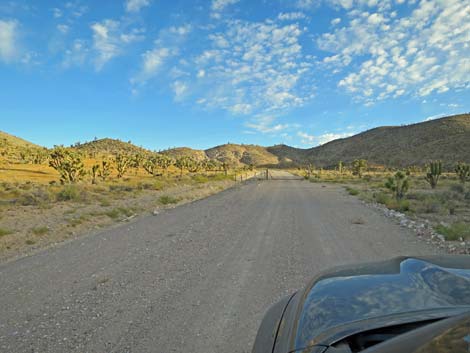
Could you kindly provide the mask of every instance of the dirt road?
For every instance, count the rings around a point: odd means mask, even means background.
[[[398,255],[434,253],[433,249],[382,215],[364,206],[338,186],[317,184],[296,180],[256,181],[228,190],[206,199],[173,209],[109,230],[97,235],[83,238],[29,257],[0,265],[0,352],[190,352],[194,353],[227,352],[250,352],[260,319],[270,304],[303,285],[316,272],[331,266],[358,261],[382,259]]]

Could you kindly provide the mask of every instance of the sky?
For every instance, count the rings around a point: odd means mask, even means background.
[[[439,117],[470,111],[470,5],[466,0],[184,0],[14,1],[0,0],[0,129],[44,146],[65,145],[107,137],[116,138],[155,150],[184,146],[202,149],[229,142],[268,145],[283,143],[293,146],[307,148],[379,126],[411,124]]]

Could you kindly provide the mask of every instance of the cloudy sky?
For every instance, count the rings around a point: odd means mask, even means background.
[[[105,137],[118,138],[154,149],[185,145],[201,149],[228,142],[269,145],[283,143],[299,147],[310,147],[381,125],[397,125],[413,123],[441,116],[470,111],[470,2],[463,0],[194,0],[13,1],[2,0],[0,4],[0,129],[44,145],[65,144]]]

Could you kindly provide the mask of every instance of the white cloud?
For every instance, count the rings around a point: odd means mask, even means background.
[[[301,136],[301,143],[304,145],[311,146],[315,145],[315,136],[301,131],[300,130],[297,134],[300,138]]]
[[[176,102],[182,99],[187,92],[189,87],[188,86],[187,84],[181,81],[176,81],[172,84],[172,88],[174,92]]]
[[[221,12],[222,11],[227,7],[234,4],[238,3],[241,0],[213,0],[212,3],[211,7],[213,11],[217,12]]]
[[[70,28],[68,25],[64,24],[59,24],[58,23],[57,28],[62,34],[64,34],[68,33],[68,32]]]
[[[89,51],[87,43],[84,41],[76,38],[70,48],[65,51],[64,58],[62,65],[65,69],[73,66],[81,66],[85,64],[89,55]]]
[[[53,12],[53,16],[54,18],[58,18],[62,17],[63,13],[61,9],[57,8],[53,8],[52,11]]]
[[[168,63],[171,58],[175,58],[180,52],[179,47],[186,39],[192,28],[190,25],[183,25],[179,27],[172,26],[159,32],[158,38],[154,41],[154,48],[146,51],[142,56],[141,66],[138,73],[130,80],[133,85],[143,85],[149,80],[153,78],[160,73],[163,67]],[[186,72],[175,65],[171,71],[172,78],[178,77],[187,75]],[[171,87],[175,94],[175,99],[179,100],[183,96],[181,90],[173,84]],[[183,61],[179,63],[184,63],[184,59]]]
[[[227,27],[224,31],[213,33],[209,36],[210,41],[207,48],[193,59],[197,72],[204,69],[204,90],[203,94],[206,99],[206,107],[221,109],[240,114],[256,114],[261,115],[270,114],[295,107],[301,106],[313,96],[313,87],[310,73],[311,63],[304,58],[299,40],[303,32],[297,24],[282,25],[267,21],[263,22],[227,21]]]
[[[17,42],[17,37],[18,25],[17,21],[13,20],[9,20],[5,21],[0,19],[0,60],[5,62],[9,62],[17,57],[18,53]]]
[[[341,18],[336,18],[332,20],[331,23],[331,24],[335,26],[336,25],[337,25],[341,22]]]
[[[303,19],[307,18],[306,17],[306,15],[304,13],[300,12],[296,12],[282,13],[282,12],[278,15],[278,19],[282,21],[293,21]]]
[[[98,71],[101,70],[104,65],[113,58],[123,53],[123,47],[126,45],[143,39],[142,30],[140,29],[134,29],[128,33],[124,33],[121,27],[121,22],[107,19],[90,25],[93,33],[93,47],[96,53],[94,60],[95,67]]]
[[[127,12],[138,12],[144,7],[146,7],[150,5],[150,0],[127,0],[125,4],[125,8]]]
[[[249,122],[245,124],[245,126],[255,130],[262,133],[269,134],[276,134],[288,128],[289,128],[289,124],[275,124],[276,117],[270,116],[263,116],[258,118],[253,122]]]
[[[319,145],[322,145],[331,141],[352,136],[355,133],[349,132],[346,132],[342,133],[326,133],[318,136],[317,140]]]
[[[394,98],[405,95],[426,96],[434,92],[441,93],[453,89],[457,89],[469,86],[470,48],[468,37],[470,30],[470,5],[461,0],[437,1],[422,0],[415,5],[409,16],[400,17],[393,11],[389,0],[378,2],[359,0],[365,6],[375,6],[378,12],[369,13],[356,8],[348,13],[349,23],[341,28],[336,28],[333,32],[324,34],[317,40],[318,47],[326,52],[333,53],[322,62],[337,73],[349,65],[349,69],[340,79],[338,86],[348,91],[357,99],[363,101],[365,105],[370,105],[379,100]]]

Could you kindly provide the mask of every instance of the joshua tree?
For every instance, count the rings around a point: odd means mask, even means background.
[[[311,163],[309,163],[309,164],[305,166],[306,177],[309,178],[310,178],[314,170],[314,165]]]
[[[363,173],[367,168],[367,161],[363,159],[357,159],[352,162],[352,171],[353,175],[357,175],[360,178],[362,178]]]
[[[188,171],[193,170],[194,166],[194,162],[195,162],[191,157],[187,156],[182,156],[176,160],[175,165],[179,170],[180,168],[180,177],[182,177],[184,169],[187,169]]]
[[[110,176],[111,172],[111,164],[109,161],[105,160],[103,160],[101,166],[101,167],[98,172],[99,177],[103,180],[101,181],[106,181],[106,179]]]
[[[50,158],[49,165],[60,173],[60,181],[62,184],[67,183],[74,183],[82,179],[86,173],[84,167],[81,157],[79,154],[69,149],[67,149],[62,146],[56,146],[50,154]]]
[[[341,174],[343,174],[343,168],[344,166],[342,161],[339,161],[338,166],[338,172]]]
[[[163,174],[166,174],[170,166],[174,165],[175,161],[170,157],[166,155],[157,155],[159,156],[158,160],[158,164],[161,169],[163,170]]]
[[[92,184],[96,184],[96,180],[100,166],[99,164],[95,164],[91,167],[90,174],[92,178]]]
[[[131,167],[135,169],[135,174],[137,175],[139,168],[141,167],[144,160],[144,155],[141,153],[137,153],[133,155],[131,163]]]
[[[385,182],[385,187],[389,189],[393,192],[394,192],[396,199],[402,199],[408,190],[410,185],[409,180],[406,175],[406,174],[401,171],[399,171],[393,176],[395,177],[389,177],[386,183]]]
[[[464,184],[470,177],[470,164],[467,164],[459,161],[455,168],[455,171],[458,176],[461,183]]]
[[[159,155],[157,154],[153,154],[153,155],[143,162],[142,166],[146,172],[153,176],[157,176],[159,175],[158,171],[159,167]]]
[[[428,167],[428,171],[425,178],[428,182],[433,190],[437,185],[441,174],[442,172],[442,162],[440,161],[433,161],[429,163]]]
[[[121,178],[131,165],[132,159],[128,156],[124,154],[119,154],[115,157],[114,161],[116,165],[117,173],[117,178]]]

